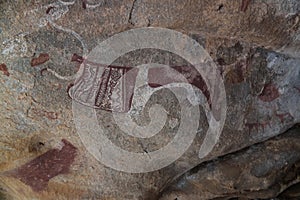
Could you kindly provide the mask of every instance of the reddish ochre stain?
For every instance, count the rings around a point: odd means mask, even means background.
[[[276,85],[270,84],[266,84],[262,92],[259,96],[259,99],[262,101],[266,102],[270,102],[274,100],[280,96],[278,89],[274,86]]]
[[[275,114],[280,120],[282,124],[287,118],[293,118],[290,113],[276,114],[278,113]]]
[[[79,54],[74,53],[71,59],[72,62],[75,62],[73,61],[80,63],[80,64],[83,63],[84,59],[83,57],[78,55]]]
[[[263,123],[246,123],[245,126],[248,127],[249,131],[249,133],[254,129],[255,129],[257,133],[260,128],[264,131],[267,126],[270,126],[270,122],[265,122]]]
[[[39,65],[40,65],[46,62],[50,59],[49,54],[45,53],[42,53],[38,56],[40,57],[34,58],[32,58],[31,62],[31,66],[33,67]]]
[[[251,1],[252,0],[242,0],[241,11],[246,12]]]
[[[6,64],[2,63],[1,65],[0,63],[0,71],[2,71],[4,75],[9,76],[10,74],[8,71]]]
[[[108,110],[110,111],[111,109],[110,105],[106,103],[106,99],[111,99],[111,97],[112,93],[116,86],[116,83],[120,80],[124,85],[125,86],[123,90],[121,90],[121,98],[122,96],[121,102],[122,106],[119,112],[127,112],[129,111],[131,106],[135,83],[138,72],[138,68],[126,67],[114,66],[110,65],[109,67],[105,68],[105,70],[101,77],[102,80],[99,86],[100,86],[97,92],[95,103],[96,106],[101,109]],[[121,80],[122,75],[124,75],[122,79]]]
[[[35,114],[42,117],[46,117],[51,120],[54,120],[58,118],[58,114],[56,112],[48,111],[33,109],[32,109]]]
[[[15,170],[11,174],[12,176],[19,179],[21,181],[32,188],[36,192],[44,190],[47,186],[50,179],[58,175],[68,173],[71,165],[74,161],[78,149],[65,139],[64,138],[62,141],[64,145],[61,149],[52,149],[43,154],[39,156]]]

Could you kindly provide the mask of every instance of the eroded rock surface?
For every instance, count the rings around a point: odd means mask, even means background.
[[[295,128],[278,137],[242,150],[237,153],[231,154],[218,159],[201,164],[180,178],[177,183],[170,187],[161,199],[214,199],[220,197],[231,199],[238,197],[242,198],[259,199],[273,198],[290,186],[299,181],[299,128]]]

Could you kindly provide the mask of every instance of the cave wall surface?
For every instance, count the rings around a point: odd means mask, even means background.
[[[300,0],[179,0],[169,1],[147,0],[92,0],[80,1],[24,0],[22,1],[0,1],[0,175],[0,199],[118,199],[148,200],[157,199],[173,200],[196,199],[295,199],[299,198],[300,166],[299,126],[300,116]],[[109,168],[97,160],[88,150],[78,134],[72,111],[72,98],[69,91],[74,83],[74,77],[87,55],[101,42],[118,33],[140,27],[162,27],[178,31],[187,35],[200,43],[216,65],[224,83],[226,94],[226,119],[220,138],[210,153],[202,158],[198,158],[198,152],[209,126],[204,109],[200,108],[199,129],[193,142],[185,153],[172,164],[153,172],[143,173],[126,173]],[[174,95],[168,90],[161,90],[152,95],[145,110],[157,103],[162,105],[168,112],[166,123],[160,134],[149,139],[137,139],[124,134],[116,125],[111,112],[97,109],[97,115],[100,123],[108,129],[107,136],[115,144],[128,151],[148,153],[166,145],[174,135],[172,130],[178,128],[180,120],[180,106]],[[186,60],[169,52],[152,49],[145,49],[125,54],[113,62],[117,66],[135,66],[144,63],[157,63],[181,66],[189,65]],[[144,116],[136,115],[138,123],[143,124],[149,123],[149,115]]]

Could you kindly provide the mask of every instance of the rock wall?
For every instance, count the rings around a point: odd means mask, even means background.
[[[299,198],[297,191],[299,180],[300,63],[300,3],[296,0],[240,0],[236,1],[214,0],[187,0],[161,1],[153,0],[95,1],[91,0],[61,1],[0,1],[0,81],[1,85],[0,90],[0,199],[177,199],[220,199],[243,198],[247,199],[288,198]],[[139,27],[162,27],[182,32],[197,41],[210,55],[222,77],[226,90],[227,112],[225,124],[219,140],[212,151],[201,160],[197,155],[208,126],[204,108],[200,108],[199,130],[194,141],[187,151],[176,162],[158,171],[132,174],[114,170],[100,163],[87,149],[78,135],[73,118],[72,107],[72,99],[68,92],[75,80],[74,76],[89,52],[101,42],[117,33]],[[116,126],[111,112],[98,109],[97,114],[102,125],[108,127],[107,137],[117,145],[129,151],[149,153],[164,146],[174,135],[173,133],[156,136],[150,140],[128,137]],[[149,62],[183,66],[189,65],[185,59],[161,50],[146,49],[132,52],[117,59],[114,64],[118,66],[133,66]],[[148,107],[159,102],[168,112],[167,123],[161,133],[167,133],[178,126],[180,119],[179,104],[174,95],[168,90],[160,90],[151,97]],[[146,116],[136,115],[139,124],[148,123],[150,117]]]

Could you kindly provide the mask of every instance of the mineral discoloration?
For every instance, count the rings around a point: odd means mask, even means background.
[[[50,179],[58,175],[68,173],[71,165],[74,161],[78,149],[65,139],[62,140],[63,146],[61,149],[52,149],[30,161],[12,172],[10,173],[13,177],[17,178],[27,185],[28,185],[36,192],[44,190],[47,186]]]
[[[29,148],[29,152],[36,152],[40,151],[40,150],[45,144],[42,142],[35,142],[37,143],[32,143],[32,144]]]
[[[45,53],[41,53],[37,58],[32,58],[31,62],[31,66],[33,67],[39,65],[40,65],[48,61],[50,58],[49,54]]]

